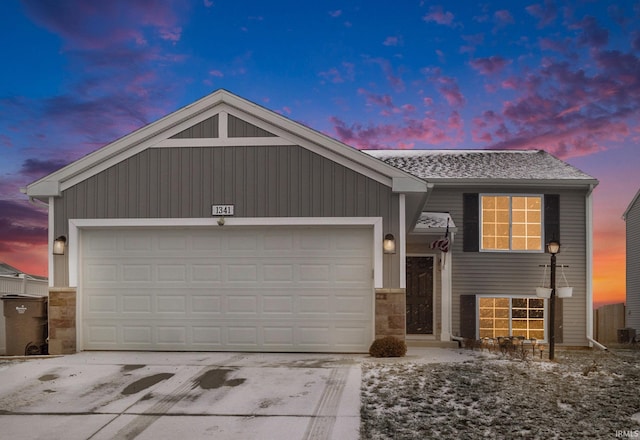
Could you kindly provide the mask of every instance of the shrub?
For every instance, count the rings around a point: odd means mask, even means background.
[[[405,342],[393,336],[388,336],[374,340],[369,349],[369,354],[373,357],[403,357],[406,353],[407,347]]]

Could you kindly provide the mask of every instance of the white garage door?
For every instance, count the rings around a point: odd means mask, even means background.
[[[372,229],[345,227],[302,228],[290,227],[233,228],[217,226],[212,228],[150,229],[90,229],[82,232],[81,265],[82,336],[84,349],[130,350],[243,351],[360,352],[367,351],[373,335]]]

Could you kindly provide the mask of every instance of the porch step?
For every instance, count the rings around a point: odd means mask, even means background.
[[[416,340],[406,339],[407,347],[434,348],[458,348],[459,346],[456,341],[449,341],[427,340]]]

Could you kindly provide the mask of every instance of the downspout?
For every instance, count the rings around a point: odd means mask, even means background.
[[[597,342],[593,337],[593,196],[594,184],[590,184],[585,200],[586,216],[586,270],[589,275],[586,280],[586,305],[587,312],[586,333],[586,337],[589,342],[590,348],[594,345],[599,346],[598,348],[607,349],[603,345]]]
[[[587,340],[593,345],[594,345],[598,348],[604,351],[608,351],[608,348],[591,337],[587,336]]]

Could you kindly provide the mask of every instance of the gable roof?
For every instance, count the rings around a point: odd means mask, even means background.
[[[640,199],[640,188],[634,197],[631,201],[624,213],[622,217],[622,219],[626,221],[627,219],[627,217],[630,211],[634,206],[636,202]]]
[[[330,137],[231,93],[221,89],[201,99],[133,132],[30,184],[21,190],[31,197],[43,200],[61,195],[62,191],[112,166],[149,148],[179,146],[208,146],[247,145],[248,139],[257,140],[255,145],[299,145],[387,185],[397,192],[427,193],[427,184],[421,179],[393,166],[380,161]],[[245,121],[259,129],[265,130],[271,136],[259,138],[233,138],[227,137],[225,121],[228,116],[234,116]],[[180,134],[194,126],[210,119],[216,115],[221,115],[220,134],[211,138],[180,139]]]
[[[507,182],[532,184],[587,185],[597,185],[598,180],[563,161],[542,150],[365,150],[366,153],[413,175],[434,183],[503,183]]]

